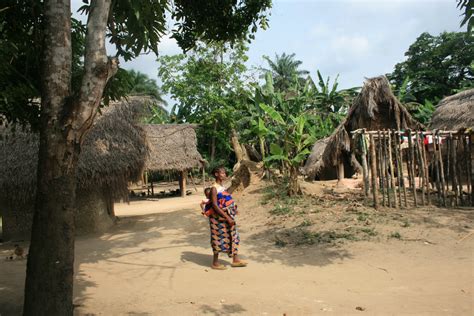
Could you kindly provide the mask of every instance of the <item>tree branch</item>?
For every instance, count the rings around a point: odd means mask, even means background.
[[[80,143],[85,133],[91,126],[97,113],[105,86],[108,80],[114,76],[118,69],[118,58],[107,58],[105,43],[107,23],[110,10],[111,0],[92,0],[91,3],[87,24],[86,43],[84,61],[84,73],[78,97],[71,101],[69,113],[66,118],[68,124],[71,128],[67,139],[73,138],[76,142]]]

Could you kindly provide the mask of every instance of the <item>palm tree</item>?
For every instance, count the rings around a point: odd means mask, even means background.
[[[273,61],[267,56],[262,56],[268,63],[270,69],[262,69],[265,73],[269,71],[272,75],[275,88],[281,91],[287,90],[290,86],[292,81],[294,81],[295,77],[302,82],[305,80],[302,76],[309,74],[309,71],[299,69],[303,61],[295,60],[295,54],[288,54],[284,53],[280,55],[275,54],[275,60]]]
[[[133,70],[128,71],[128,80],[130,84],[130,91],[126,94],[133,95],[145,95],[153,97],[158,102],[165,105],[167,103],[163,98],[163,93],[159,87],[154,79],[150,79],[146,74]]]

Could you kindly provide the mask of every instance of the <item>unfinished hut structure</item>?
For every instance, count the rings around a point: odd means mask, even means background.
[[[127,102],[112,105],[104,111],[103,115],[99,116],[84,141],[78,164],[77,183],[77,204],[76,227],[78,232],[92,232],[102,231],[112,225],[115,219],[113,207],[114,200],[118,198],[128,198],[128,182],[138,180],[144,170],[148,149],[143,129],[136,123],[140,114],[139,100],[132,99]],[[18,126],[1,126],[0,151],[0,214],[2,218],[2,236],[5,240],[28,236],[31,228],[36,191],[37,158],[39,146],[39,136],[26,127],[22,128]]]
[[[146,162],[146,170],[152,172],[164,173],[165,172],[177,172],[179,175],[179,188],[181,197],[186,195],[186,186],[189,170],[195,168],[202,167],[203,159],[197,149],[197,139],[195,129],[198,126],[189,124],[165,124],[153,125],[149,124],[141,126],[145,133],[148,146],[150,151],[149,156]],[[153,190],[153,183],[151,187]]]
[[[381,76],[366,80],[361,91],[352,104],[345,119],[329,137],[318,141],[314,144],[311,155],[309,156],[303,169],[303,173],[310,179],[323,180],[342,179],[345,177],[350,177],[356,172],[362,173],[362,167],[357,159],[357,152],[352,140],[351,132],[359,129],[376,130],[391,129],[400,130],[409,129],[418,130],[424,127],[413,118],[402,104],[400,103],[391,90],[389,82],[385,76]]]

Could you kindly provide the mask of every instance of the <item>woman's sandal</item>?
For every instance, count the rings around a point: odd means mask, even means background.
[[[220,270],[226,270],[227,268],[227,267],[221,264],[220,264],[217,266],[211,265],[211,269]]]
[[[231,263],[231,267],[246,267],[248,263],[244,261],[238,261],[240,262],[235,262]]]

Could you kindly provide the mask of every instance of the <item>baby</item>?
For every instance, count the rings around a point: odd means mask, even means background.
[[[202,200],[200,204],[201,210],[202,211],[201,214],[202,214],[209,217],[211,215],[213,211],[210,198],[211,189],[212,188],[208,187],[204,189],[205,199]]]

